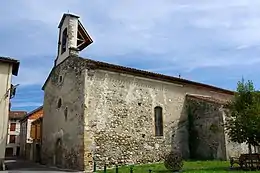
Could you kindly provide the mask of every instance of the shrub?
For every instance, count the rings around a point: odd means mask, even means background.
[[[164,164],[167,169],[173,171],[180,171],[182,169],[183,165],[183,160],[181,152],[178,150],[174,150],[172,151],[168,154],[165,157]]]

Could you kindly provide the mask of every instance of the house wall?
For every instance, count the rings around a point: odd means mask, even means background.
[[[33,141],[30,135],[31,129],[31,124],[33,121],[33,119],[27,119],[26,128],[26,144],[31,144]]]
[[[76,62],[66,60],[57,67],[56,68],[44,89],[43,126],[42,151],[42,162],[45,164],[50,164],[55,165],[59,167],[80,170],[84,168],[83,154],[84,145],[83,147],[84,109],[84,97],[83,93],[84,87],[84,77],[80,69],[81,66],[80,61],[74,61]],[[61,99],[61,106],[62,107],[58,108],[59,99]],[[67,108],[67,119],[65,114]],[[61,143],[61,147],[59,147],[59,143]],[[63,79],[60,82],[60,77]]]
[[[227,156],[225,144],[225,135],[223,117],[223,108],[222,110],[223,105],[220,103],[207,101],[195,98],[187,97],[185,104],[188,117],[188,127],[190,131],[189,136],[189,149],[190,154],[189,158],[195,160],[214,160],[212,159],[226,160]]]
[[[7,137],[8,122],[9,116],[8,117],[9,111],[9,109],[10,95],[4,95],[6,94],[8,89],[10,88],[11,84],[12,69],[12,65],[7,63],[1,63],[0,61],[0,99],[0,123],[0,160],[5,157],[5,152]]]
[[[184,109],[186,94],[198,94],[212,96],[219,99],[230,99],[232,95],[223,94],[193,86],[183,85],[179,85],[123,74],[99,70],[87,70],[85,77],[85,126],[84,138],[85,144],[85,155],[86,169],[90,168],[87,162],[91,162],[93,157],[101,168],[105,162],[112,165],[119,161],[123,164],[156,162],[162,160],[165,153],[171,149],[173,143],[181,147],[183,152],[189,154],[188,131],[185,124],[180,124],[179,120],[187,120],[187,116]],[[164,128],[164,137],[155,137],[154,112],[155,106],[161,106],[163,110]]]
[[[31,136],[33,139],[33,160],[36,162],[41,162],[41,147],[42,131],[42,118],[40,118],[36,120],[32,123],[32,127]]]
[[[21,152],[21,156],[29,160],[31,160],[33,159],[32,146],[33,140],[31,136],[30,137],[31,131],[31,125],[33,121],[43,116],[43,109],[39,109],[39,110],[33,113],[28,117],[22,121],[21,120],[21,125],[20,142]]]
[[[30,118],[26,118],[22,123],[21,127],[22,125],[23,127],[23,131],[21,135],[20,134],[21,138],[21,141],[20,146],[21,144],[22,155],[25,159],[29,160],[33,160],[33,147],[32,149],[33,140],[30,135],[31,129],[31,125],[34,120],[35,119]]]
[[[119,162],[123,164],[136,163],[145,163],[161,161],[166,152],[170,150],[175,144],[181,147],[182,152],[189,155],[189,135],[187,127],[187,115],[184,107],[186,98],[186,94],[195,94],[211,96],[218,99],[229,99],[233,96],[190,85],[181,85],[129,75],[101,70],[94,70],[92,63],[73,56],[60,63],[53,71],[44,88],[44,108],[42,150],[42,162],[48,164],[59,165],[59,167],[82,170],[91,170],[93,165],[93,161],[96,161],[99,167],[103,167],[105,162],[109,165]],[[164,137],[155,137],[154,114],[154,107],[159,106],[163,107],[164,131]],[[66,106],[68,111],[67,122],[65,119],[65,112]],[[60,108],[56,107],[61,97],[62,103]],[[55,145],[62,140],[61,148]],[[61,150],[63,154],[59,154]]]
[[[26,139],[27,133],[27,119],[25,120],[20,122],[20,143],[21,157],[25,158],[26,156],[26,143],[27,137]]]
[[[12,148],[13,152],[12,156],[13,154],[13,156],[17,156],[17,150],[19,146],[20,148],[20,124],[19,120],[9,120],[8,127],[8,132],[7,143],[6,148]],[[11,125],[11,123],[16,123],[16,126],[15,131],[11,131],[10,129]],[[15,143],[10,143],[10,135],[15,135]]]

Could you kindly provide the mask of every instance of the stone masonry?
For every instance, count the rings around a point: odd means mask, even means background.
[[[42,151],[43,163],[48,164],[55,165],[59,167],[80,170],[84,170],[84,142],[83,144],[84,131],[84,74],[78,66],[80,66],[80,61],[67,61],[56,68],[55,68],[49,81],[45,88],[43,112],[44,110],[43,127]]]
[[[86,107],[85,112],[85,122],[87,122],[85,129],[85,133],[92,138],[91,149],[99,166],[105,163],[113,165],[118,162],[122,164],[141,163],[157,162],[161,161],[166,151],[170,150],[173,143],[179,143],[179,146],[188,145],[188,133],[181,133],[182,127],[179,127],[179,120],[181,115],[185,113],[184,107],[185,97],[187,93],[208,95],[216,97],[220,99],[226,99],[231,97],[227,95],[190,87],[141,78],[134,76],[100,70],[94,70],[86,74],[85,103]],[[154,109],[157,105],[163,108],[164,130],[164,137],[155,137],[154,132]]]
[[[184,155],[188,158],[190,157],[189,135],[187,127],[187,122],[184,126],[182,122],[187,121],[187,113],[185,103],[189,94],[206,96],[221,100],[227,100],[232,98],[232,94],[222,92],[209,88],[196,86],[191,84],[167,82],[137,75],[121,72],[115,69],[106,69],[104,64],[91,60],[85,59],[75,56],[71,56],[53,69],[44,87],[45,94],[44,99],[43,142],[43,151],[42,152],[44,163],[49,164],[53,164],[65,168],[81,170],[92,170],[94,160],[99,168],[103,167],[105,163],[112,167],[115,164],[141,164],[161,161],[166,152],[170,151],[173,145],[178,145],[182,150]],[[163,136],[155,137],[154,108],[159,105],[163,111]],[[218,149],[210,157],[224,159],[228,157],[225,145],[226,137],[224,134],[219,136],[222,142]],[[214,114],[204,114],[199,115],[204,115],[221,117],[220,113]],[[213,118],[208,120],[218,122],[218,118]],[[204,151],[197,148],[197,151],[202,152],[202,156]],[[202,132],[207,136],[207,131]]]
[[[221,101],[215,100],[208,98],[203,98],[191,96],[188,96],[186,101],[187,111],[187,117],[189,129],[190,130],[189,135],[189,158],[197,160],[209,160],[216,159],[225,160],[227,156],[226,157],[225,143],[224,126],[222,110],[223,104]]]

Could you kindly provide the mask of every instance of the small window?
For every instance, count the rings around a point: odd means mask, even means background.
[[[14,135],[10,135],[9,143],[15,143],[16,136]]]
[[[62,55],[66,50],[67,42],[67,29],[66,27],[63,31],[62,36],[61,52]]]
[[[155,136],[163,136],[163,123],[162,108],[158,106],[156,108],[155,106],[154,112],[155,118],[154,116],[155,126]]]
[[[11,123],[10,126],[10,131],[15,131],[16,129],[16,123]]]
[[[68,110],[67,106],[64,111],[65,121],[67,121]]]
[[[62,104],[62,102],[61,98],[59,98],[57,106],[57,108],[60,108]]]
[[[62,81],[62,76],[60,74],[59,79],[60,84]]]

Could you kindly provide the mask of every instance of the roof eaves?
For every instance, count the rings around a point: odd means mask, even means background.
[[[26,116],[25,116],[20,120],[21,122],[27,119],[28,118],[34,113],[42,109],[44,107],[42,106],[39,107],[28,113],[27,114]]]
[[[66,16],[69,16],[79,18],[79,16],[73,14],[65,13],[64,13],[60,22],[58,26],[58,28],[61,28],[61,26],[63,23]]]
[[[166,82],[182,84],[192,85],[196,87],[200,87],[209,89],[214,91],[223,93],[231,95],[235,95],[235,91],[233,91],[225,89],[210,85],[197,82],[189,80],[161,74],[147,71],[118,65],[108,63],[85,58],[76,56],[79,58],[92,64],[94,68],[118,72],[126,73],[142,77],[150,78],[156,80],[166,81]],[[42,88],[43,91],[51,75],[55,69],[57,67],[66,61],[67,60],[64,61],[53,68],[50,73],[45,82]]]
[[[147,77],[152,78],[158,80],[162,80],[167,81],[173,83],[188,84],[192,85],[206,88],[232,95],[236,92],[229,90],[206,84],[201,83],[189,80],[161,74],[147,71],[133,68],[121,66],[119,65],[111,64],[103,62],[91,60],[89,59],[84,59],[87,61],[91,62],[95,64],[97,68],[99,68],[112,71],[118,71],[131,73],[135,75],[140,75],[144,77]],[[85,58],[80,57],[83,59]]]
[[[197,95],[187,94],[186,97],[189,98],[198,100],[207,102],[220,104],[223,105],[227,103],[228,101],[229,100],[217,99],[215,97],[207,96],[201,96]]]
[[[13,65],[12,72],[13,75],[17,76],[18,74],[20,64],[19,60],[16,60],[12,58],[8,57],[4,57],[0,56],[0,62],[2,62],[9,63]]]

